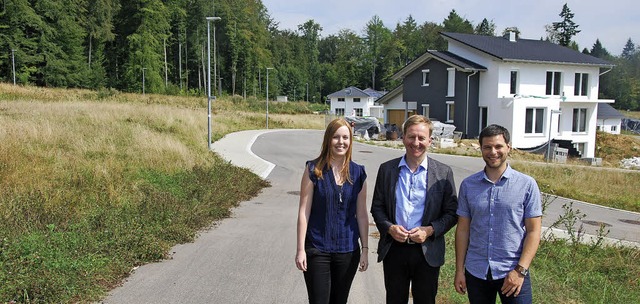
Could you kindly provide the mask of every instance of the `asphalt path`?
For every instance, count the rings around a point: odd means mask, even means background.
[[[214,144],[214,150],[226,159],[239,166],[247,167],[270,182],[272,186],[264,189],[257,197],[241,203],[233,212],[232,217],[219,222],[209,229],[201,232],[195,242],[175,246],[171,251],[171,258],[161,262],[145,265],[135,269],[123,285],[111,291],[103,303],[306,303],[306,290],[302,274],[294,265],[296,225],[300,181],[305,161],[317,157],[322,140],[322,131],[308,130],[278,130],[269,132],[257,131],[247,131],[230,134]],[[609,224],[611,242],[623,240],[639,243],[640,239],[640,226],[632,223],[640,221],[640,214],[612,209],[575,201],[574,208],[587,215],[584,221]],[[350,303],[384,303],[384,290],[382,265],[376,262],[376,228],[370,219],[369,254],[370,270],[357,273],[350,296]],[[364,165],[367,173],[368,193],[367,200],[370,205],[376,175],[379,163],[403,155],[403,150],[388,148],[355,142],[353,149],[353,160]],[[450,165],[453,170],[457,188],[464,178],[482,169],[483,163],[480,158],[435,154],[428,156]],[[543,225],[548,226],[564,213],[562,207],[567,201],[559,197],[550,204],[543,219]],[[582,223],[586,234],[596,234],[597,226]]]

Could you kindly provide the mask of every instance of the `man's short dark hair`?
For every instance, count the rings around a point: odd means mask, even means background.
[[[504,139],[507,144],[510,144],[510,134],[508,130],[504,127],[496,124],[492,124],[484,128],[481,132],[479,136],[479,142],[481,146],[483,138],[487,137],[491,137],[499,135],[503,135]]]

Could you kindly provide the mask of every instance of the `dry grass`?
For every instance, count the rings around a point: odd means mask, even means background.
[[[636,119],[640,119],[640,111],[621,111],[622,114],[629,118]]]
[[[38,302],[86,302],[99,299],[100,295],[122,279],[133,266],[162,258],[173,244],[191,240],[196,231],[229,214],[230,208],[256,194],[268,184],[246,170],[234,167],[207,150],[207,103],[205,98],[125,94],[114,91],[100,91],[49,89],[0,84],[0,230],[0,301]],[[213,103],[212,132],[213,141],[234,131],[263,128],[265,123],[264,113],[242,110],[251,106],[261,109],[258,102],[218,100]],[[279,108],[292,105],[276,105],[270,116],[270,128],[324,128],[324,116],[310,114],[278,114]]]

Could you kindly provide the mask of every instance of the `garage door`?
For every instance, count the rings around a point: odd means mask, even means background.
[[[405,110],[388,110],[389,125],[390,124],[396,124],[397,128],[401,128],[403,123],[405,119]],[[408,116],[410,116],[416,114],[415,110],[409,110],[408,112]]]

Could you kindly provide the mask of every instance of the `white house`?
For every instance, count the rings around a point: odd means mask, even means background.
[[[356,116],[360,117],[369,116],[373,116],[378,118],[382,118],[382,107],[376,104],[376,101],[383,93],[370,89],[362,90],[356,87],[351,86],[342,90],[332,93],[327,96],[330,100],[330,112],[338,116]]]
[[[417,101],[417,111],[441,121],[453,124],[468,138],[477,137],[481,129],[490,124],[499,124],[509,129],[512,135],[512,146],[521,149],[539,149],[550,142],[568,145],[579,157],[594,158],[596,122],[599,103],[611,103],[615,101],[598,99],[599,76],[614,67],[610,62],[558,45],[537,39],[516,39],[515,34],[500,37],[454,33],[440,33],[448,42],[448,51],[429,51],[393,75],[393,79],[403,80],[403,102]]]
[[[597,130],[613,134],[620,134],[623,115],[617,110],[608,104],[601,103],[598,104],[597,119]]]

